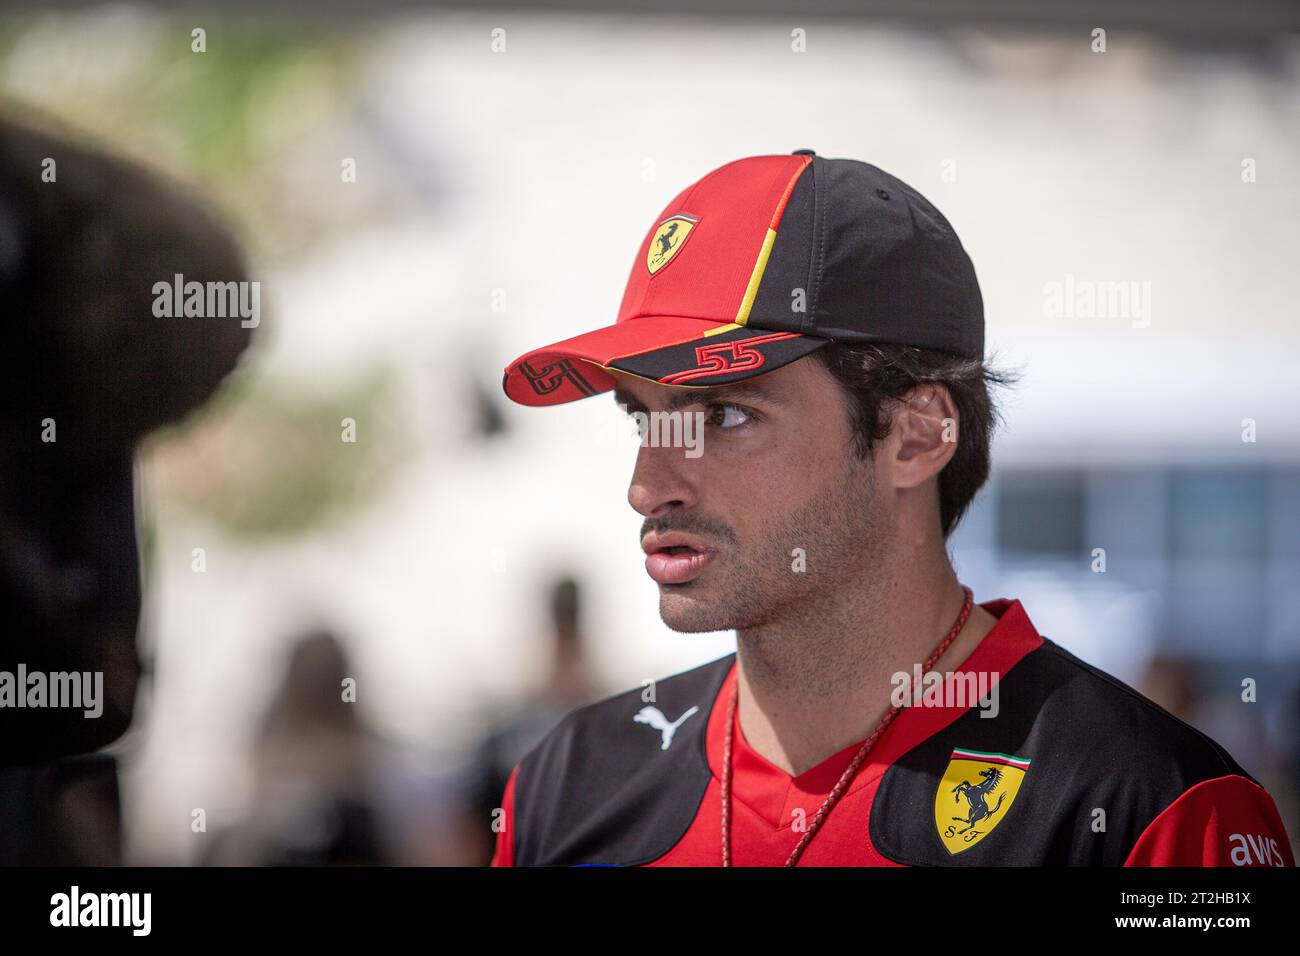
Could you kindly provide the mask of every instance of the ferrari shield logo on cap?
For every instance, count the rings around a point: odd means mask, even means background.
[[[936,794],[934,808],[937,831],[948,853],[955,855],[979,842],[1004,819],[1016,797],[1030,765],[1030,760],[1004,754],[954,749]]]
[[[663,220],[656,228],[647,251],[647,268],[652,275],[656,273],[675,257],[686,241],[699,218],[682,213],[671,216]]]

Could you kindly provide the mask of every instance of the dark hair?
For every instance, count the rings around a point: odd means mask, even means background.
[[[939,517],[943,536],[946,540],[989,475],[991,437],[1000,418],[988,386],[1012,386],[1019,376],[1013,371],[992,368],[980,359],[963,357],[936,350],[888,344],[853,345],[832,343],[812,353],[839,384],[847,398],[854,435],[854,453],[863,460],[870,455],[876,441],[889,435],[892,405],[920,384],[942,385],[951,397],[959,419],[956,452],[938,476]]]

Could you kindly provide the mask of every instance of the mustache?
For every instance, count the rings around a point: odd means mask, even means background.
[[[660,519],[645,519],[640,530],[639,541],[652,531],[661,534],[678,531],[733,545],[737,543],[736,535],[732,529],[723,523],[688,515],[675,516],[671,515]]]

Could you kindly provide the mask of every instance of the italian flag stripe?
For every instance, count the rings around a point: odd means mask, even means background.
[[[1011,765],[1023,769],[1028,769],[1032,760],[999,753],[959,749],[954,749],[950,759],[973,759]]]

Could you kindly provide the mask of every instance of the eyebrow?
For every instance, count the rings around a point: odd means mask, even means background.
[[[723,404],[740,401],[753,400],[772,403],[776,401],[770,390],[751,382],[742,381],[730,385],[714,387],[676,387],[665,403],[669,410],[676,410],[698,404]],[[637,411],[645,411],[646,407],[627,390],[621,386],[614,389],[615,404]]]

